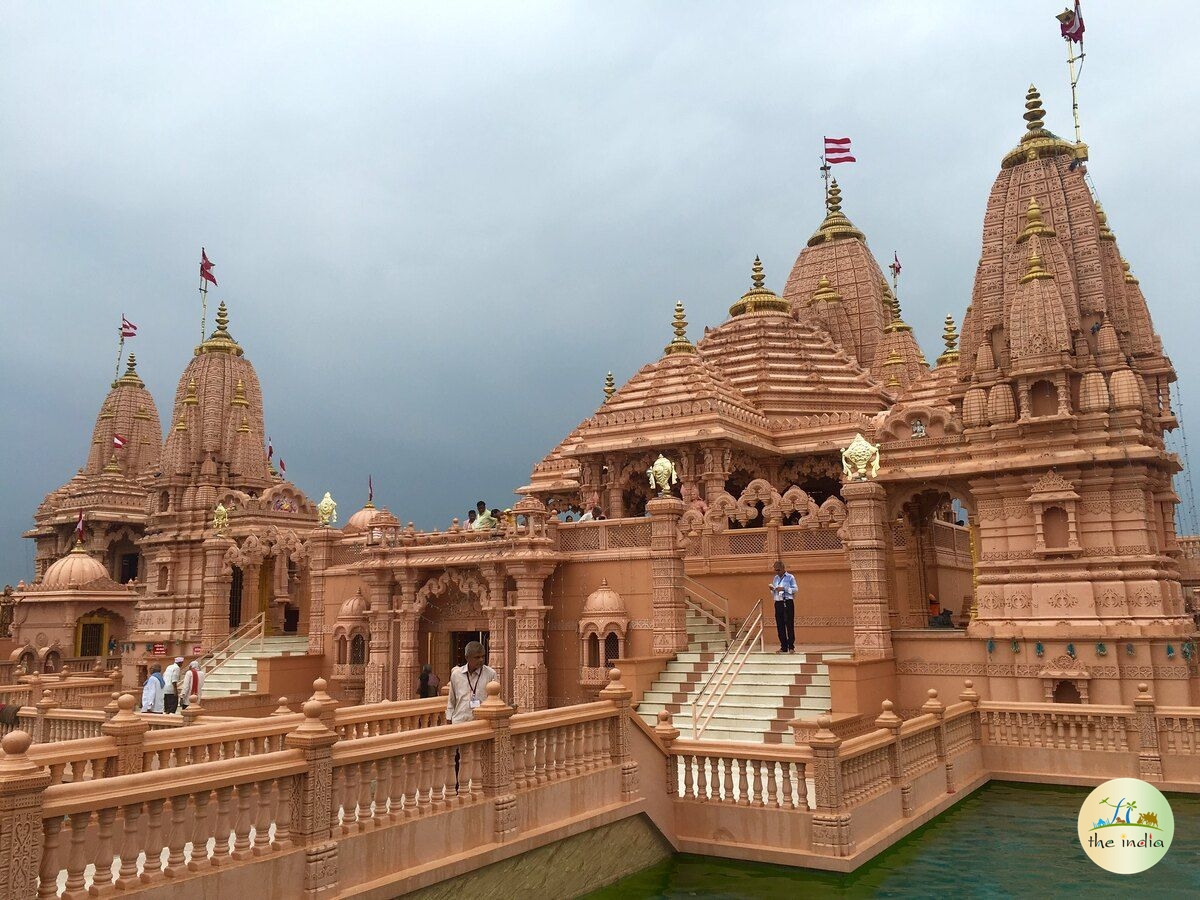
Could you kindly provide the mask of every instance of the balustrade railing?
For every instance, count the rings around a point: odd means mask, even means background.
[[[692,704],[692,736],[699,739],[717,711],[728,690],[743,668],[751,652],[763,649],[763,621],[762,602],[760,598],[755,604],[734,637],[729,642],[716,665],[703,682]]]
[[[200,665],[207,676],[218,670],[225,662],[240,652],[250,647],[257,641],[260,651],[266,632],[266,612],[260,612],[233,632],[201,658]]]
[[[813,760],[808,747],[778,747],[686,740],[673,742],[668,760],[668,792],[680,798],[725,805],[800,810],[809,810],[808,772]]]

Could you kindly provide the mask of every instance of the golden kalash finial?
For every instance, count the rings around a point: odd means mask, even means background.
[[[810,305],[825,302],[841,302],[842,298],[832,286],[827,276],[822,275],[810,301]]]
[[[945,350],[936,360],[937,365],[951,364],[959,362],[960,354],[957,348],[959,337],[952,314],[947,315],[944,322],[943,337],[945,345]]]
[[[1134,284],[1139,284],[1138,279],[1132,274],[1130,264],[1126,259],[1122,257],[1121,262],[1124,272],[1124,279],[1125,283]]]
[[[1043,130],[1042,121],[1046,114],[1043,108],[1040,93],[1032,83],[1026,95],[1026,111],[1023,116],[1027,124],[1027,132],[1039,132]]]
[[[235,385],[234,395],[230,402],[231,406],[249,406],[245,393],[245,388],[243,380],[239,378]]]
[[[250,428],[248,419],[244,414],[237,430],[240,433],[250,433]]]
[[[900,302],[897,295],[887,288],[886,282],[884,286],[885,294],[885,301],[888,305],[890,309],[890,320],[883,330],[887,333],[905,331],[912,331],[911,326],[906,323],[902,317]]]
[[[901,354],[897,349],[894,349],[889,352],[884,364],[885,366],[902,365],[904,361]]]
[[[188,383],[185,397],[183,401],[184,405],[198,405],[197,390],[197,385],[195,379],[191,378]]]
[[[765,287],[765,274],[760,258],[756,255],[752,268],[752,288],[730,307],[730,316],[736,316],[749,312],[767,311],[785,313],[790,313],[791,309],[790,303]]]
[[[231,353],[238,356],[242,356],[244,352],[232,337],[228,330],[229,317],[226,305],[223,300],[219,305],[216,317],[216,328],[208,340],[204,341],[198,349],[198,353],[217,352]]]
[[[1100,240],[1112,241],[1115,240],[1115,235],[1109,227],[1107,223],[1107,216],[1103,209],[1102,204],[1098,202],[1095,204],[1099,227],[1099,236]]]
[[[1031,197],[1026,213],[1026,223],[1024,229],[1017,239],[1016,243],[1023,243],[1035,235],[1049,237],[1055,236],[1055,231],[1045,223],[1041,208],[1035,197]]]
[[[678,353],[695,353],[696,349],[687,338],[686,334],[687,324],[683,301],[676,301],[673,319],[673,327],[675,335],[671,342],[664,348],[664,352],[669,354]]]
[[[1028,261],[1028,269],[1026,274],[1020,278],[1019,283],[1024,284],[1036,280],[1053,279],[1054,275],[1044,269],[1042,263],[1042,259],[1039,253],[1039,247],[1036,238],[1031,245],[1031,254]]]
[[[136,371],[136,357],[134,353],[130,352],[127,358],[127,368],[125,372],[112,386],[115,387],[120,384],[138,387],[144,387],[144,382],[141,380]]]
[[[175,430],[181,432],[187,430],[187,424],[185,418],[180,418],[175,426]]]
[[[603,391],[606,403],[611,398],[616,391],[615,380],[612,372],[610,370],[606,375]]]
[[[117,461],[115,454],[110,457],[110,461],[105,466],[102,471],[106,473],[120,473],[121,469],[119,464]]]
[[[854,237],[865,239],[861,231],[855,228],[845,215],[841,211],[842,200],[840,188],[835,178],[831,183],[826,199],[827,215],[819,228],[809,240],[807,245],[811,247],[821,243],[838,239]]]

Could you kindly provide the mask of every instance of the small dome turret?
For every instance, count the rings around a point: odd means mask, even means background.
[[[67,590],[79,588],[101,579],[108,580],[108,574],[102,563],[87,553],[81,544],[77,544],[71,551],[51,565],[42,578],[41,585],[45,590]]]

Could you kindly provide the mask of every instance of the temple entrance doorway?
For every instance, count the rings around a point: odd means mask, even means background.
[[[447,681],[451,668],[464,662],[463,650],[470,641],[479,640],[484,644],[486,662],[490,636],[488,620],[479,601],[475,596],[463,593],[456,585],[450,585],[444,593],[431,597],[421,616],[418,628],[418,655],[420,664],[430,664],[444,685]]]
[[[485,663],[489,663],[489,640],[490,632],[485,631],[454,631],[450,633],[451,659],[455,666],[463,664],[465,660],[465,650],[467,645],[475,640],[483,644],[484,650]]]
[[[230,632],[236,631],[242,625],[243,573],[241,568],[233,565],[229,599],[229,615],[228,620]]]
[[[958,485],[938,483],[919,488],[891,499],[895,519],[892,535],[897,561],[896,610],[903,627],[964,627],[969,620],[974,602],[974,571],[977,551],[972,536],[973,497]]]

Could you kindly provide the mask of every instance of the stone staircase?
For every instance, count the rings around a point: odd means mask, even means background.
[[[257,692],[257,658],[303,655],[307,652],[308,638],[302,634],[263,637],[260,644],[257,640],[226,659],[213,671],[206,676],[203,692],[204,698],[222,697],[245,693]]]
[[[701,734],[704,740],[767,743],[790,743],[788,722],[795,718],[814,718],[831,707],[827,659],[849,657],[849,649],[830,647],[799,649],[793,655],[752,650]],[[656,726],[658,713],[666,708],[682,738],[692,738],[692,704],[703,683],[716,666],[726,646],[721,628],[689,610],[687,622],[690,646],[675,657],[643,697],[636,710],[651,727]]]

